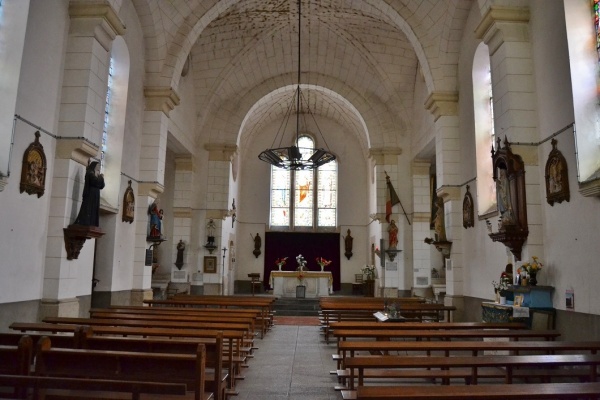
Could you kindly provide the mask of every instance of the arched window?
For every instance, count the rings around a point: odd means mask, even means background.
[[[580,193],[587,196],[600,196],[600,109],[597,89],[600,84],[600,51],[599,2],[595,0],[589,1],[565,1],[564,5],[572,89],[573,108],[576,128],[575,133],[577,156],[577,166],[578,180],[580,184]]]
[[[110,109],[110,105],[113,88],[114,59],[111,55],[109,63],[108,81],[108,85],[107,92],[105,100],[105,107],[103,129],[101,149],[101,157],[100,162],[101,172],[104,173],[105,169],[106,160],[106,156],[108,137],[108,132]]]
[[[305,170],[291,171],[271,166],[271,204],[270,225],[271,229],[280,230],[334,230],[337,224],[337,161],[332,161],[314,170]],[[298,140],[298,148],[315,148],[315,143],[313,138],[307,135],[301,135]]]
[[[101,193],[102,198],[109,208],[115,209],[119,206],[122,181],[121,176],[125,127],[125,118],[126,114],[130,67],[130,58],[128,48],[122,36],[117,36],[112,44],[108,70],[107,91],[105,102],[101,152],[101,165],[105,178],[106,186]]]
[[[473,96],[475,131],[475,139],[477,174],[477,190],[478,216],[484,216],[496,210],[496,192],[491,164],[491,149],[495,142],[492,81],[489,50],[487,45],[480,43],[475,53],[472,72],[473,82]]]

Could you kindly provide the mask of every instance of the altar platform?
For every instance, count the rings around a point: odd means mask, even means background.
[[[272,271],[269,278],[270,285],[273,290],[273,295],[279,297],[296,297],[296,287],[302,283],[305,287],[305,298],[316,298],[330,295],[332,291],[333,279],[331,272],[327,271],[302,271],[302,280],[298,279],[299,271]]]

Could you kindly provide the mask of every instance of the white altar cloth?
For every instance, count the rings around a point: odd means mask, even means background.
[[[298,279],[299,271],[272,271],[270,275],[270,285],[273,289],[273,295],[281,297],[296,297],[296,287],[302,282],[306,287],[305,296],[308,298],[314,298],[324,296],[329,296],[332,290],[333,279],[330,271],[302,271],[302,280]]]

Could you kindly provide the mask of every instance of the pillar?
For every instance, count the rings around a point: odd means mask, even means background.
[[[67,260],[63,229],[73,222],[79,210],[85,175],[85,171],[89,158],[98,156],[102,135],[105,98],[108,85],[108,72],[111,43],[116,36],[124,34],[125,28],[115,11],[109,4],[74,2],[70,2],[69,11],[71,21],[66,49],[65,66],[58,130],[62,136],[57,140],[48,229],[43,295],[40,307],[40,318],[47,316],[78,316],[80,310],[77,296],[90,295],[94,252],[94,240],[87,240],[77,260]]]

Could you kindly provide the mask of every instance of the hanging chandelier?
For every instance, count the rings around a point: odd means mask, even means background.
[[[290,170],[309,170],[317,168],[337,158],[329,151],[328,147],[306,100],[302,95],[301,84],[301,0],[298,0],[298,61],[297,86],[296,90],[284,117],[284,120],[273,141],[272,147],[260,153],[258,157],[259,159],[277,167]],[[302,113],[302,103],[306,104],[306,108],[327,148],[327,150],[320,148],[315,148],[299,147],[300,123],[301,114],[305,119],[305,114]],[[283,138],[286,125],[287,126],[293,110],[295,110],[296,116],[296,132],[295,143],[289,147],[273,147],[279,136],[279,146]]]

